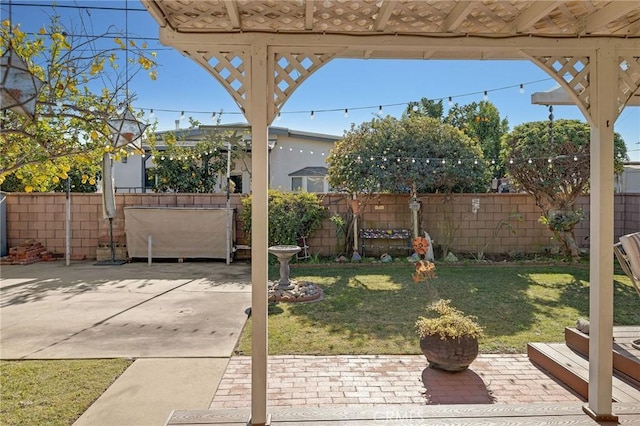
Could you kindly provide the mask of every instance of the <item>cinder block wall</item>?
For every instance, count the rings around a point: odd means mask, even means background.
[[[552,235],[538,220],[540,213],[532,198],[525,194],[457,194],[451,195],[425,194],[420,196],[419,226],[430,234],[436,245],[446,245],[455,253],[478,253],[481,249],[485,254],[506,252],[535,253],[554,245]],[[66,199],[64,193],[8,193],[6,198],[7,224],[7,242],[10,247],[31,239],[41,242],[49,251],[65,253],[65,214]],[[71,194],[71,255],[95,259],[98,242],[108,240],[110,222],[102,216],[102,199],[100,194]],[[124,207],[135,206],[180,207],[226,207],[226,194],[116,194],[117,212],[113,222],[115,241],[124,242]],[[408,195],[390,195],[376,196],[362,211],[359,228],[411,229],[412,218],[408,203]],[[309,238],[308,243],[313,254],[334,256],[339,252],[336,226],[329,219],[335,212],[347,216],[349,212],[348,199],[342,194],[325,194],[322,201],[329,211],[322,227]],[[640,194],[617,194],[615,198],[615,237],[640,230]],[[586,212],[586,220],[576,228],[576,237],[580,247],[589,247],[589,197],[582,197],[578,203]],[[242,231],[242,223],[238,220],[236,224],[237,244],[247,244],[248,240]],[[241,210],[242,195],[232,195],[230,202],[238,214]],[[239,257],[248,257],[249,251],[238,252]],[[474,199],[477,200],[478,211],[473,211]],[[513,227],[514,235],[508,230]]]
[[[9,247],[18,245],[30,239],[40,242],[49,250],[58,253],[65,253],[65,242],[66,196],[62,193],[7,193],[7,241]],[[71,233],[70,244],[72,257],[83,256],[89,259],[95,259],[98,243],[109,240],[109,221],[103,217],[102,198],[101,194],[71,194]],[[166,207],[226,207],[226,194],[161,194],[149,193],[147,194],[116,194],[116,214],[113,220],[114,240],[120,243],[126,243],[124,220],[124,207],[141,206]],[[231,207],[239,211],[241,207],[241,195],[232,195],[230,199]],[[245,235],[240,231],[241,223],[236,221],[237,240],[239,244],[246,244]]]

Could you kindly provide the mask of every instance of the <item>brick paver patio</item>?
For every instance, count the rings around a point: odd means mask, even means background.
[[[479,355],[468,370],[457,373],[448,373],[429,368],[423,355],[407,356],[372,355],[364,356],[269,356],[268,401],[269,406],[310,407],[387,404],[463,404],[580,402],[584,400],[531,363],[526,355]],[[251,382],[251,357],[240,356],[231,358],[212,402],[210,408],[250,408]]]

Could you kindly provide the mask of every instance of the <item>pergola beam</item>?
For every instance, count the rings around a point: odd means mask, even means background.
[[[312,30],[313,28],[314,10],[314,2],[312,1],[307,1],[305,5],[305,29],[308,30]]]
[[[382,31],[384,30],[393,11],[393,6],[391,0],[382,0],[382,3],[379,9],[378,14],[375,21],[374,28],[375,31]]]
[[[632,10],[637,8],[638,6],[637,0],[631,1],[626,1],[617,1],[609,3],[608,5],[590,15],[586,20],[586,24],[584,29],[584,33],[593,33],[613,21],[619,18]]]
[[[548,15],[552,11],[557,8],[560,2],[556,1],[539,1],[521,13],[518,17],[515,23],[515,28],[517,33],[524,33],[531,28],[544,17]]]
[[[472,1],[462,1],[457,3],[448,15],[443,24],[443,30],[446,32],[455,32],[456,30],[472,10],[474,6]]]
[[[239,12],[237,8],[237,3],[232,0],[223,0],[231,23],[233,28],[237,29],[241,28],[241,24]]]
[[[204,50],[212,48],[219,49],[223,46],[230,49],[234,46],[247,46],[262,41],[275,48],[286,46],[289,52],[298,49],[322,51],[339,51],[337,58],[365,58],[365,51],[371,51],[372,57],[381,58],[376,52],[390,52],[388,57],[421,59],[426,46],[432,54],[432,59],[468,59],[480,56],[507,59],[523,59],[522,51],[532,52],[542,55],[569,54],[573,56],[588,56],[594,48],[614,48],[625,55],[638,55],[638,39],[622,38],[590,37],[588,45],[584,39],[570,38],[545,38],[529,37],[491,38],[470,36],[462,37],[446,37],[411,35],[370,34],[365,36],[330,34],[297,34],[292,38],[291,34],[235,33],[180,33],[164,27],[160,32],[160,41],[164,44],[173,46],[181,50]]]

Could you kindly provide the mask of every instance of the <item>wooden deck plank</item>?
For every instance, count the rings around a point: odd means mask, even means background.
[[[596,424],[582,410],[583,404],[510,404],[411,406],[390,404],[371,407],[359,407],[355,406],[330,408],[274,407],[270,412],[272,425],[316,426],[338,424],[348,426],[356,426],[378,424],[391,426],[416,424],[425,425],[435,424],[448,425],[508,424],[513,425],[581,425]],[[250,413],[249,409],[175,411],[166,425],[171,426],[194,426],[245,425]],[[620,417],[620,424],[638,424],[640,420],[640,404],[625,404],[613,403],[614,412]]]
[[[588,398],[589,362],[579,354],[568,347],[564,344],[554,343],[556,344],[537,343],[528,345],[532,350],[537,352],[542,356],[547,358],[547,362],[538,355],[532,356],[532,359],[584,397]],[[613,377],[613,399],[617,402],[636,402],[640,401],[640,391],[616,377]],[[549,363],[555,363],[555,366]]]
[[[616,336],[613,346],[613,360],[614,370],[622,374],[623,378],[635,386],[640,387],[640,351],[632,347],[630,343],[620,342]],[[588,359],[589,347],[589,336],[571,327],[565,328],[565,339],[567,346],[580,353]],[[636,336],[640,336],[640,327],[635,327],[639,331],[634,331]],[[616,331],[613,336],[619,335],[620,331]]]

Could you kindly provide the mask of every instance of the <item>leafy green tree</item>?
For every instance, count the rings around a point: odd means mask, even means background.
[[[501,138],[508,132],[508,120],[500,117],[500,113],[493,103],[486,101],[481,101],[463,105],[454,104],[448,112],[448,114],[444,121],[460,129],[472,139],[480,144],[485,159],[491,163],[490,167],[493,177],[502,177],[505,173],[505,166],[500,159]]]
[[[335,188],[349,193],[368,194],[378,192],[423,192],[427,193],[476,192],[485,192],[488,181],[487,169],[479,145],[454,127],[441,122],[437,119],[415,114],[406,116],[399,120],[390,116],[363,123],[358,127],[353,126],[335,146],[328,159],[329,167],[329,183]]]
[[[580,256],[574,233],[575,226],[583,219],[583,213],[576,208],[577,197],[588,191],[590,172],[590,129],[587,123],[576,120],[558,120],[552,123],[552,137],[550,137],[548,121],[530,122],[517,126],[503,138],[502,158],[506,165],[509,175],[516,185],[533,196],[542,213],[540,221],[545,224],[561,244],[566,256],[578,261]],[[615,132],[614,138],[615,160],[615,173],[622,172],[623,162],[628,159],[625,144],[621,136]]]
[[[232,168],[234,162],[247,151],[242,142],[242,137],[236,132],[225,131],[218,129],[206,132],[203,139],[194,145],[189,145],[185,138],[185,132],[170,132],[165,134],[162,141],[165,146],[165,150],[157,150],[158,142],[153,135],[148,141],[152,149],[153,161],[155,166],[150,172],[150,176],[156,183],[154,190],[158,192],[203,193],[213,193],[220,174],[226,171],[228,158],[227,144],[230,144]],[[191,124],[197,126],[197,121]]]
[[[76,169],[72,169],[67,174],[67,179],[61,179],[57,176],[53,177],[51,186],[49,184],[49,191],[54,192],[67,192],[67,180],[70,180],[70,192],[87,193],[95,193],[97,189],[97,177],[99,177],[102,172],[97,172],[97,176],[91,176],[91,177],[82,171]],[[0,190],[7,192],[26,192],[24,182],[19,179],[15,173],[7,175],[4,181],[0,186]]]
[[[130,106],[132,97],[126,90],[128,81],[145,69],[153,80],[156,76],[154,54],[147,55],[144,50],[145,45],[138,46],[134,40],[123,41],[123,35],[112,32],[96,35],[86,35],[84,29],[92,26],[85,22],[86,16],[82,14],[77,28],[64,26],[56,16],[52,16],[48,27],[41,28],[38,34],[28,34],[20,30],[20,26],[5,19],[0,26],[0,47],[3,55],[10,53],[23,59],[32,74],[43,82],[35,106],[35,119],[31,120],[9,109],[3,110],[0,125],[0,184],[11,174],[22,183],[25,191],[49,191],[66,178],[72,169],[91,179],[95,179],[100,169],[100,159],[103,153],[112,151],[112,129],[107,124]],[[113,47],[99,48],[100,40],[113,40]],[[123,66],[122,55],[129,61]]]
[[[425,116],[433,118],[442,121],[444,111],[443,102],[441,99],[437,102],[423,97],[420,101],[410,101],[402,117],[417,115]]]

